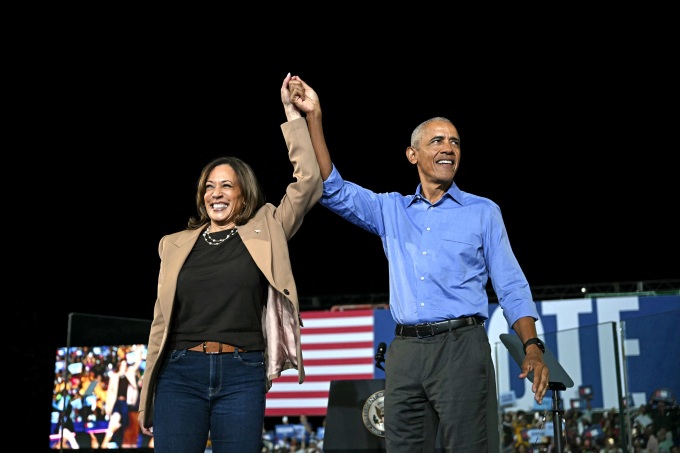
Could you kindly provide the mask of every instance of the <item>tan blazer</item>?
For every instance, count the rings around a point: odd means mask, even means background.
[[[305,376],[300,339],[302,323],[299,312],[299,299],[288,252],[288,242],[301,226],[305,214],[316,204],[322,193],[322,180],[310,138],[305,118],[301,118],[283,123],[281,127],[288,149],[295,181],[289,184],[278,207],[267,202],[248,223],[239,227],[238,232],[256,264],[269,282],[268,300],[263,316],[263,330],[266,343],[265,358],[267,389],[271,387],[273,379],[279,377],[282,371],[293,368],[297,369],[299,383],[303,383]],[[160,366],[159,357],[166,353],[169,324],[175,299],[176,285],[179,272],[201,233],[200,229],[186,230],[165,236],[160,240],[159,255],[161,260],[154,314],[149,337],[146,365],[140,399],[140,419],[145,427],[151,427],[153,423],[153,396]]]

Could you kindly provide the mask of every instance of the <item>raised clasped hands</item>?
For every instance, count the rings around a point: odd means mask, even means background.
[[[290,93],[290,97],[291,101],[298,109],[306,114],[312,113],[319,109],[319,101],[318,96],[315,91],[298,76],[292,76],[288,82],[288,86]]]

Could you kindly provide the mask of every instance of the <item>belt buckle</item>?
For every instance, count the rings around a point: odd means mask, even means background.
[[[416,337],[420,339],[421,338],[426,338],[430,337],[435,336],[434,328],[432,324],[433,323],[423,323],[421,324],[417,324],[414,326],[415,328]],[[428,327],[429,332],[426,333],[428,334],[421,334],[420,332],[420,328],[422,327]]]
[[[222,350],[222,344],[223,343],[219,342],[218,343],[219,346],[217,351],[213,352],[211,352],[207,351],[207,341],[204,341],[203,344],[203,352],[206,354],[220,354]]]

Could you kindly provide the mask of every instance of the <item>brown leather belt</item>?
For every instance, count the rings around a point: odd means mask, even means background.
[[[207,341],[189,349],[187,350],[201,352],[208,354],[233,353],[236,349],[240,352],[245,352],[245,350],[232,345],[227,344],[219,342],[211,341]]]
[[[398,324],[395,330],[395,334],[401,336],[423,338],[430,337],[442,333],[451,331],[461,327],[473,325],[484,325],[484,319],[478,316],[470,316],[472,317],[467,317],[452,319],[440,322],[426,323],[414,325],[404,325]]]

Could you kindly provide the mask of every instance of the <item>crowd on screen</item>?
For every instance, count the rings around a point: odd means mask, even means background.
[[[64,449],[95,448],[100,449],[153,447],[153,439],[140,435],[137,419],[137,401],[143,373],[143,362],[146,350],[145,345],[124,345],[118,346],[83,347],[58,348],[55,363],[55,374],[52,403],[52,430],[50,434],[50,447],[58,450],[62,441]],[[111,408],[107,408],[107,397],[113,376],[119,368],[122,361],[133,371],[129,376],[133,383],[126,387],[126,411],[124,420],[114,417],[115,423],[111,423]]]

